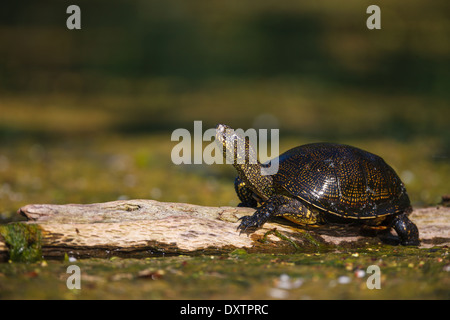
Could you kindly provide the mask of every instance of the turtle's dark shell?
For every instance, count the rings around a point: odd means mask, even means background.
[[[344,218],[361,219],[373,219],[381,216],[394,215],[410,211],[411,209],[410,201],[403,184],[395,171],[378,156],[357,148],[345,145],[325,143],[316,143],[296,147],[279,156],[279,170],[273,177],[275,183],[294,195],[320,209]]]

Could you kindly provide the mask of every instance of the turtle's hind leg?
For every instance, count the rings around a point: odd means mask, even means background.
[[[392,225],[394,229],[397,233],[400,239],[400,244],[408,246],[420,246],[419,233],[417,226],[408,218],[407,214],[403,213],[395,217],[393,221],[393,225]]]

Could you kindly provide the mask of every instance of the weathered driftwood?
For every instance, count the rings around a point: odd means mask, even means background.
[[[356,246],[376,243],[380,240],[375,237],[364,237],[359,235],[357,227],[330,227],[302,229],[282,219],[265,224],[263,228],[251,234],[241,234],[236,230],[241,216],[253,214],[254,209],[248,208],[220,207],[208,207],[182,203],[165,203],[152,200],[125,200],[94,204],[76,204],[56,205],[46,204],[25,206],[17,211],[29,220],[22,223],[37,225],[41,233],[41,246],[44,257],[60,257],[66,255],[79,257],[138,256],[150,256],[154,254],[196,254],[200,253],[215,254],[225,253],[240,248],[253,252],[292,252],[298,250],[316,250],[329,246]],[[414,209],[411,219],[418,225],[423,246],[442,245],[450,245],[450,208],[446,207]],[[0,234],[0,256],[6,257],[9,248]]]

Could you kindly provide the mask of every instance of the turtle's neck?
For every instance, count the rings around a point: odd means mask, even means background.
[[[223,145],[224,158],[227,160],[227,163],[233,164],[237,171],[239,176],[253,192],[255,192],[262,200],[266,200],[272,196],[274,192],[273,183],[273,178],[269,175],[262,175],[262,165],[258,160],[255,150],[250,145],[249,140],[242,135],[237,133],[231,128],[225,125],[218,125],[216,128],[216,138],[218,142]]]

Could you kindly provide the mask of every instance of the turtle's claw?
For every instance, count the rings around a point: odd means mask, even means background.
[[[251,229],[256,229],[260,226],[257,219],[253,219],[255,218],[252,216],[244,216],[238,219],[242,221],[241,222],[240,225],[236,229],[240,231],[240,234],[245,233],[246,233],[248,229],[253,230]]]

